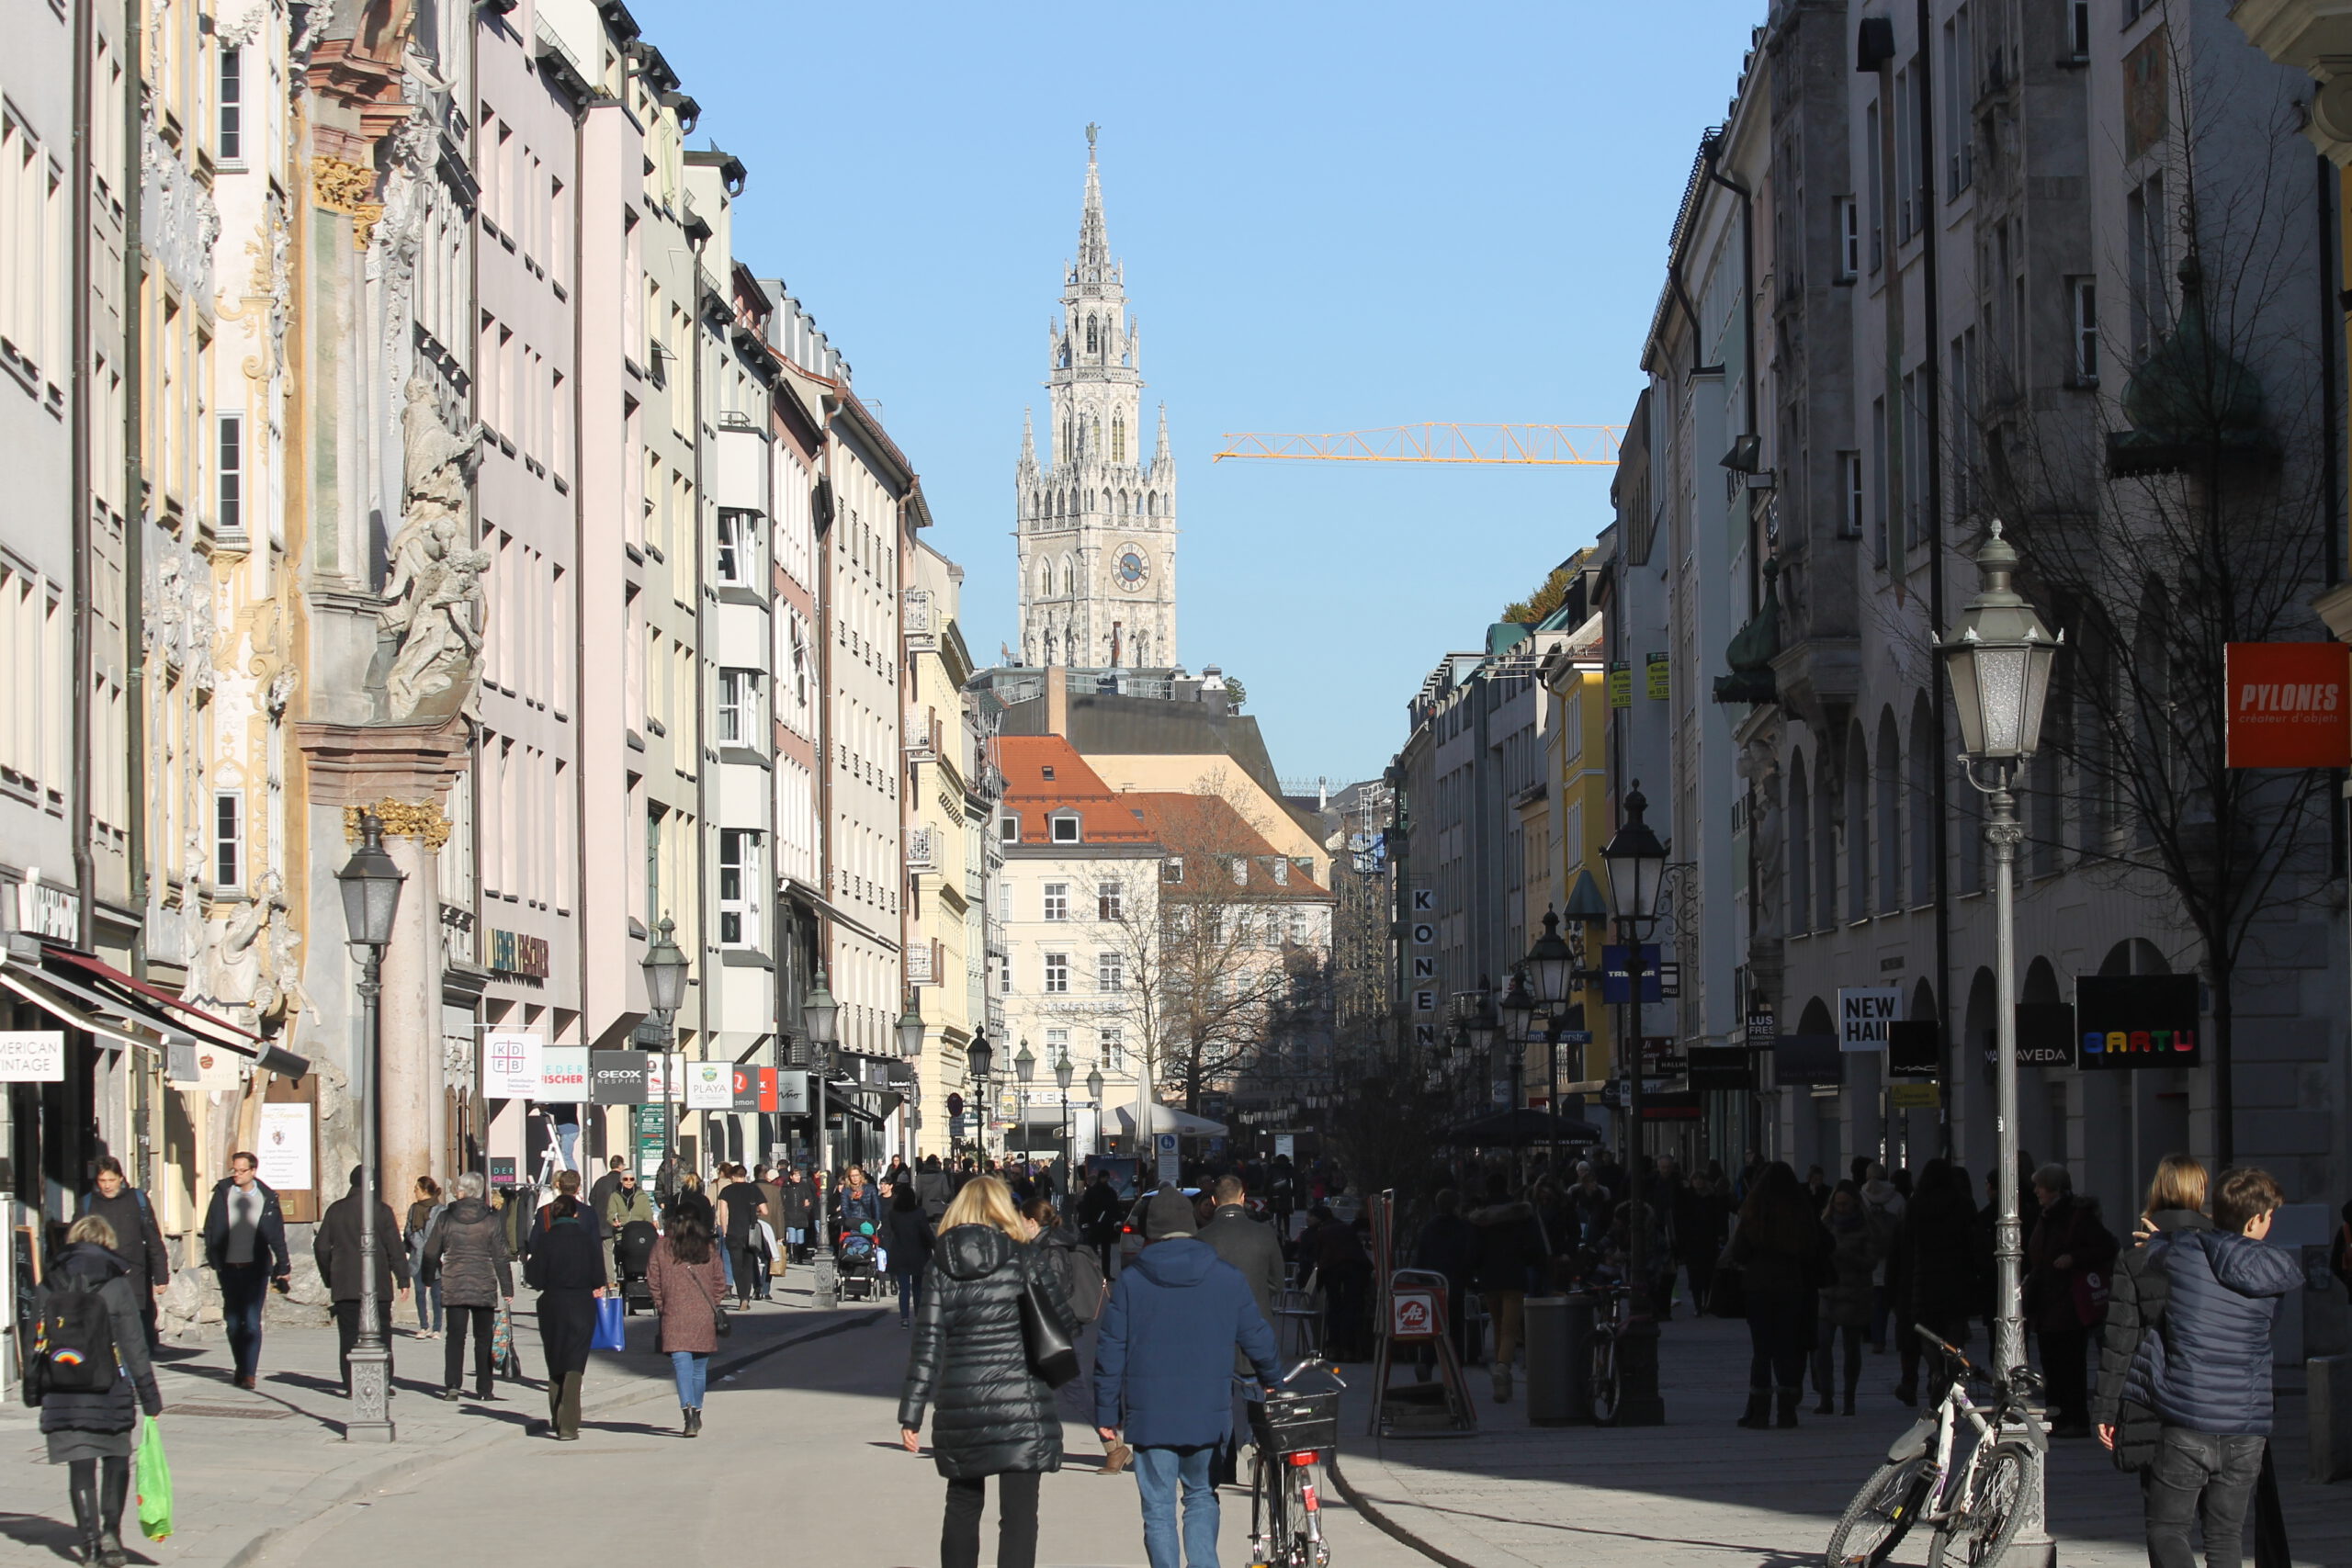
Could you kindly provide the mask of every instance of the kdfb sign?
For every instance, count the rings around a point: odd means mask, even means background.
[[[2352,765],[2352,703],[2347,703],[2347,688],[2352,688],[2352,644],[2326,643],[2231,643],[2225,648],[2226,760],[2229,768],[2340,769]]]
[[[2199,979],[2189,976],[2083,976],[2078,979],[2075,1022],[2079,1037],[2079,1066],[2086,1071],[2198,1066],[2202,1064]]]

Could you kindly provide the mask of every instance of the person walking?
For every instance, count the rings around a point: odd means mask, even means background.
[[[1884,1258],[1880,1231],[1865,1211],[1864,1201],[1849,1183],[1842,1183],[1833,1193],[1821,1223],[1830,1240],[1829,1279],[1819,1292],[1813,1370],[1819,1402],[1814,1413],[1826,1416],[1837,1413],[1833,1399],[1833,1359],[1837,1344],[1843,1344],[1843,1413],[1855,1416],[1863,1337],[1872,1320],[1875,1276]]]
[[[588,1202],[592,1212],[600,1216],[604,1214],[612,1194],[620,1188],[628,1165],[627,1157],[616,1154],[608,1158],[605,1170],[596,1179],[589,1190]]]
[[[337,1331],[339,1372],[344,1397],[351,1397],[350,1357],[360,1332],[365,1251],[363,1245],[362,1167],[353,1167],[347,1194],[326,1207],[314,1239],[314,1260],[322,1278],[328,1285]],[[388,1378],[390,1374],[391,1308],[395,1300],[404,1303],[409,1298],[412,1276],[395,1218],[389,1205],[379,1197],[375,1201],[375,1327],[386,1345]]]
[[[1712,1171],[1695,1175],[1677,1191],[1672,1210],[1674,1258],[1687,1273],[1694,1317],[1707,1313],[1710,1306],[1715,1266],[1728,1237],[1731,1203],[1721,1190],[1721,1176]]]
[[[1074,1216],[1082,1240],[1096,1249],[1106,1280],[1114,1269],[1118,1249],[1119,1229],[1125,1206],[1108,1171],[1098,1169],[1080,1198]]]
[[[924,1213],[935,1224],[943,1215],[954,1194],[955,1185],[952,1174],[943,1168],[939,1156],[934,1154],[924,1156],[917,1170],[914,1184],[922,1201]]]
[[[661,1217],[650,1194],[643,1189],[634,1172],[624,1172],[608,1197],[604,1209],[605,1229],[608,1235],[617,1238],[622,1229],[629,1224],[640,1222],[659,1225]]]
[[[1870,1162],[1859,1188],[1863,1214],[1878,1238],[1880,1260],[1872,1280],[1872,1309],[1868,1326],[1873,1354],[1883,1354],[1887,1348],[1893,1303],[1888,1268],[1894,1239],[1900,1228],[1907,1209],[1907,1197],[1888,1176],[1887,1168],[1881,1162]]]
[[[1915,1329],[1923,1325],[1956,1348],[1967,1345],[1971,1320],[1990,1290],[1992,1258],[1982,1247],[1987,1238],[1978,1224],[1976,1206],[1966,1172],[1938,1157],[1923,1168],[1894,1238],[1886,1271],[1894,1311],[1901,1371],[1893,1395],[1904,1404],[1916,1404],[1919,1397],[1918,1371],[1926,1348]],[[1951,1369],[1939,1367],[1928,1403],[1939,1402]]]
[[[796,1165],[786,1172],[781,1223],[788,1253],[795,1260],[807,1261],[812,1243],[814,1207],[814,1188]]]
[[[1453,1343],[1458,1363],[1467,1366],[1472,1359],[1467,1298],[1476,1262],[1477,1232],[1462,1214],[1460,1190],[1450,1186],[1439,1189],[1432,1201],[1433,1213],[1419,1234],[1412,1255],[1412,1267],[1443,1276],[1446,1282],[1446,1329]],[[1436,1360],[1436,1349],[1425,1344],[1419,1350],[1419,1376],[1425,1379]]]
[[[2136,1231],[2148,1240],[2119,1254],[2112,1280],[2108,1315],[2100,1336],[2098,1376],[2092,1401],[2093,1429],[2121,1472],[2141,1475],[2143,1492],[2153,1480],[2150,1469],[2160,1438],[2160,1424],[2154,1411],[2125,1395],[2125,1387],[2143,1339],[2161,1327],[2168,1303],[2171,1278],[2161,1263],[2177,1235],[2162,1248],[2152,1244],[2166,1233],[2211,1232],[2214,1225],[2203,1212],[2208,1198],[2209,1174],[2203,1164],[2187,1154],[2172,1154],[2159,1160]]]
[[[547,1370],[550,1436],[560,1442],[578,1439],[582,1382],[595,1324],[595,1302],[605,1294],[609,1279],[596,1229],[577,1197],[568,1191],[556,1198],[526,1267],[526,1281],[539,1292],[537,1314]]]
[[[1524,1301],[1532,1273],[1544,1263],[1544,1247],[1530,1204],[1510,1199],[1506,1176],[1499,1169],[1488,1175],[1487,1204],[1467,1215],[1476,1232],[1476,1281],[1494,1326],[1495,1341],[1490,1366],[1494,1401],[1507,1404],[1512,1396],[1512,1368],[1521,1335]]]
[[[160,1343],[157,1312],[159,1300],[170,1279],[169,1258],[152,1203],[143,1190],[129,1183],[121,1161],[110,1155],[99,1158],[92,1190],[83,1197],[80,1213],[104,1218],[117,1238],[117,1253],[125,1265],[132,1291],[138,1298],[146,1343],[151,1353]]]
[[[936,1241],[933,1226],[925,1211],[917,1186],[911,1181],[896,1186],[882,1234],[899,1302],[901,1328],[910,1328],[922,1301],[922,1284]]]
[[[86,1213],[73,1224],[43,1292],[40,1321],[46,1348],[82,1350],[85,1363],[113,1371],[88,1379],[96,1388],[43,1387],[39,1397],[49,1462],[69,1467],[69,1492],[84,1562],[120,1568],[129,1561],[120,1540],[119,1518],[130,1492],[130,1465],[139,1417],[161,1416],[163,1405],[153,1369],[141,1307],[142,1290],[107,1217]],[[72,1325],[78,1346],[51,1328]]]
[[[205,1265],[214,1270],[221,1291],[225,1330],[232,1359],[232,1383],[241,1389],[254,1390],[263,1331],[264,1303],[272,1284],[284,1291],[291,1270],[278,1195],[257,1178],[257,1156],[242,1150],[231,1156],[231,1175],[216,1184],[210,1195],[203,1232]]]
[[[484,1182],[480,1173],[468,1171],[453,1179],[454,1197],[425,1241],[421,1262],[437,1272],[447,1327],[441,1399],[456,1400],[460,1394],[468,1336],[473,1339],[476,1400],[493,1402],[493,1326],[502,1304],[510,1311],[514,1284],[499,1222],[483,1199]]]
[[[709,1361],[717,1348],[717,1315],[725,1294],[724,1274],[708,1219],[699,1209],[690,1208],[673,1215],[667,1232],[656,1242],[648,1267],[647,1284],[658,1314],[657,1348],[670,1357],[682,1415],[682,1437],[699,1437]]]
[[[418,1338],[439,1338],[444,1324],[444,1301],[437,1265],[427,1263],[425,1247],[447,1206],[441,1202],[441,1187],[430,1175],[418,1177],[403,1223],[403,1240],[409,1253],[419,1325]]]
[[[1287,1268],[1279,1240],[1271,1225],[1253,1216],[1246,1204],[1247,1188],[1238,1173],[1220,1177],[1214,1188],[1215,1209],[1208,1222],[1201,1227],[1198,1239],[1243,1276],[1261,1316],[1280,1343],[1275,1311],[1287,1280]],[[1219,1484],[1238,1483],[1240,1425],[1236,1426],[1233,1438],[1220,1447],[1216,1479]],[[1245,1375],[1251,1370],[1246,1358],[1237,1351],[1235,1374]]]
[[[885,1213],[878,1195],[869,1183],[862,1167],[853,1164],[848,1169],[838,1195],[837,1235],[860,1234],[862,1225],[871,1224],[875,1230],[864,1234],[879,1235]]]
[[[1093,1382],[1096,1427],[1107,1446],[1124,1440],[1133,1449],[1147,1556],[1153,1568],[1216,1568],[1220,1506],[1212,1472],[1216,1453],[1232,1439],[1231,1378],[1238,1353],[1267,1393],[1280,1382],[1273,1331],[1242,1273],[1196,1235],[1191,1204],[1179,1193],[1163,1189],[1146,1205],[1146,1247],[1114,1285],[1099,1332]],[[1177,1506],[1182,1488],[1181,1549]]]
[[[995,1568],[1035,1568],[1040,1476],[1061,1467],[1062,1422],[1052,1388],[1031,1368],[1022,1303],[1034,1283],[1061,1333],[1073,1336],[1078,1326],[1053,1271],[1032,1246],[1036,1228],[1019,1214],[1002,1180],[978,1176],[963,1184],[943,1218],[898,1411],[900,1441],[909,1453],[920,1452],[924,1415],[932,1413],[933,1464],[948,1484],[941,1540],[941,1568],[978,1568],[980,1523],[988,1477],[998,1479],[999,1532]]]
[[[756,1293],[761,1300],[770,1300],[776,1282],[786,1278],[788,1259],[783,1235],[785,1190],[782,1169],[763,1165],[756,1168],[754,1184],[760,1190],[765,1208],[755,1231],[764,1265]]]
[[[2226,1170],[2212,1190],[2212,1228],[2184,1226],[2153,1235],[2146,1269],[2167,1276],[2161,1334],[2143,1334],[2125,1381],[2124,1397],[2152,1410],[2161,1425],[2143,1480],[2145,1534],[2151,1568],[2192,1568],[2191,1527],[2202,1517],[2206,1568],[2234,1568],[2243,1562],[2244,1520],[2260,1472],[2273,1418],[2272,1330],[2281,1298],[2301,1288],[2304,1274],[2295,1255],[2265,1244],[2283,1196],[2274,1178],[2256,1168]]]
[[[1751,1428],[1796,1427],[1815,1310],[1815,1292],[1825,1280],[1830,1251],[1829,1235],[1819,1223],[1811,1198],[1784,1161],[1769,1164],[1745,1202],[1725,1260],[1740,1269],[1751,1343],[1750,1385],[1746,1412],[1736,1425]]]
[[[2087,1358],[2091,1334],[2104,1316],[2108,1283],[2118,1245],[2101,1223],[2094,1203],[2073,1195],[2067,1168],[2052,1163],[2033,1172],[2032,1185],[2041,1211],[2026,1247],[2025,1306],[2027,1318],[2040,1341],[2042,1368],[2050,1391],[2052,1438],[2078,1438],[2090,1436]]]
[[[718,1224],[728,1251],[728,1271],[730,1275],[739,1310],[746,1309],[762,1280],[763,1269],[757,1256],[755,1225],[768,1213],[765,1201],[758,1187],[745,1179],[744,1168],[730,1165],[722,1168],[730,1179],[719,1190],[717,1204]]]

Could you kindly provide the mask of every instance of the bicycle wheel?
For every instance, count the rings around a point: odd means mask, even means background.
[[[1883,1463],[1867,1481],[1846,1509],[1830,1538],[1824,1557],[1826,1568],[1874,1568],[1883,1563],[1908,1531],[1920,1506],[1924,1506],[1932,1479],[1932,1459],[1924,1454],[1904,1461]]]
[[[1973,1502],[1965,1513],[1939,1532],[1929,1561],[1935,1568],[1950,1562],[1965,1568],[1995,1568],[2021,1528],[2032,1458],[2030,1450],[2021,1442],[2000,1442],[1980,1461]]]
[[[1593,1339],[1590,1387],[1592,1416],[1595,1424],[1605,1426],[1613,1424],[1620,1404],[1615,1337],[1603,1333]]]
[[[1284,1539],[1288,1551],[1283,1561],[1283,1568],[1324,1568],[1328,1561],[1328,1549],[1317,1537],[1314,1501],[1307,1489],[1312,1485],[1310,1467],[1285,1466],[1285,1480],[1281,1489],[1284,1495],[1288,1529]]]
[[[1286,1538],[1284,1506],[1286,1489],[1276,1464],[1260,1449],[1253,1465],[1252,1528],[1249,1561],[1250,1568],[1284,1568],[1282,1543]]]

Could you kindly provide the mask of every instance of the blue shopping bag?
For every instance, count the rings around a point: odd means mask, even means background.
[[[596,1323],[591,1343],[591,1349],[618,1351],[626,1348],[626,1310],[624,1301],[617,1295],[606,1295],[596,1300]]]

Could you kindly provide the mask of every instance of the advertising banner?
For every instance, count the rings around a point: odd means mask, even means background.
[[[621,1050],[594,1052],[589,1071],[592,1102],[605,1105],[636,1105],[647,1103],[650,1055],[645,1052]]]
[[[725,1062],[696,1061],[684,1064],[683,1077],[684,1107],[694,1111],[730,1111],[733,1107],[732,1068]]]
[[[2226,764],[2232,768],[2352,768],[2352,704],[2347,703],[2347,686],[2352,684],[2352,643],[2230,643],[2225,648]]]
[[[1826,1034],[1782,1034],[1776,1039],[1774,1052],[1776,1081],[1782,1086],[1837,1086],[1843,1082],[1843,1067],[1838,1036]]]
[[[1723,1090],[1742,1091],[1754,1088],[1753,1055],[1745,1046],[1693,1046],[1688,1052],[1690,1086],[1693,1091]]]
[[[1904,1082],[1889,1085],[1890,1106],[1895,1110],[1937,1110],[1941,1104],[1939,1085],[1932,1082]]]
[[[1888,1072],[1891,1077],[1934,1077],[1940,1071],[1939,1026],[1935,1020],[1897,1020],[1889,1024],[1887,1033],[1889,1056]]]
[[[2080,1067],[2086,1072],[2199,1066],[2202,1062],[2199,979],[2193,975],[2078,977],[2075,1020]]]
[[[1623,944],[1609,944],[1602,949],[1602,998],[1605,1003],[1622,1004],[1627,1001],[1629,987],[1628,967],[1629,949]],[[1643,966],[1642,999],[1645,1004],[1664,1000],[1660,945],[1646,942],[1642,949]]]
[[[811,1085],[811,1074],[806,1071],[786,1070],[778,1073],[776,1080],[777,1111],[785,1114],[806,1115],[812,1112],[814,1096]],[[955,1115],[960,1112],[960,1102],[951,1095],[950,1114]]]
[[[259,1107],[255,1146],[259,1180],[280,1192],[310,1190],[315,1187],[312,1154],[312,1128],[314,1107],[305,1100],[266,1102]]]
[[[1901,987],[1841,987],[1838,992],[1839,1045],[1844,1052],[1872,1052],[1885,1049],[1888,1043],[1887,1028],[1898,1017],[1902,1005]]]
[[[484,1098],[494,1100],[530,1100],[538,1094],[542,1081],[541,1055],[544,1048],[543,1036],[530,1032],[486,1031],[482,1037],[482,1082]]]
[[[540,1086],[532,1098],[547,1103],[579,1103],[590,1100],[589,1047],[545,1045],[540,1050]]]
[[[64,1033],[61,1031],[0,1032],[0,1082],[62,1082],[64,1077]]]

